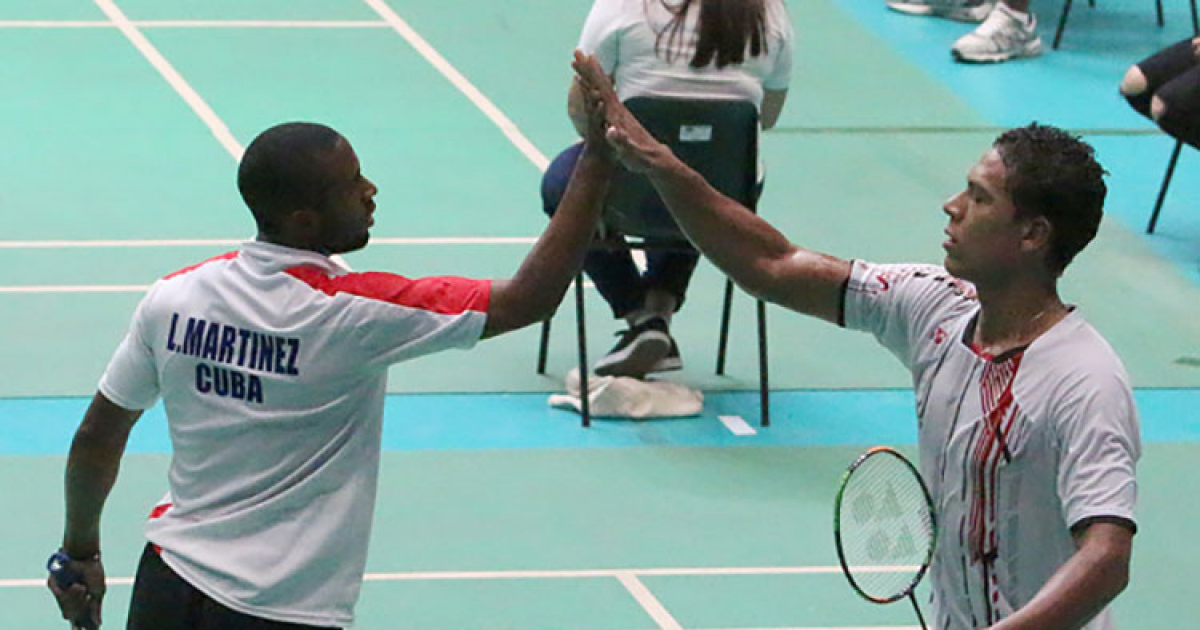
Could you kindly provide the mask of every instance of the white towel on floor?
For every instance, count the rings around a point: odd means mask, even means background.
[[[703,396],[701,392],[673,382],[606,376],[588,375],[590,414],[594,417],[625,418],[635,419],[696,416],[700,414],[703,404]],[[578,369],[573,369],[566,376],[567,393],[551,395],[548,400],[549,406],[580,412],[581,406]]]

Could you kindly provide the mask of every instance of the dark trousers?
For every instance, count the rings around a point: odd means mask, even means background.
[[[612,309],[615,318],[620,318],[643,306],[646,292],[653,288],[675,296],[677,308],[683,304],[686,291],[700,254],[690,246],[667,249],[648,248],[646,252],[646,270],[644,274],[639,271],[623,236],[610,233],[606,242],[595,244],[585,258],[584,270]],[[560,203],[583,146],[580,142],[567,148],[554,159],[543,176],[541,190],[544,212],[552,216]],[[648,245],[678,242],[647,238]]]
[[[1151,117],[1151,100],[1155,95],[1167,105],[1167,112],[1157,123],[1164,132],[1196,148],[1200,148],[1200,65],[1192,48],[1191,37],[1158,52],[1137,65],[1147,79],[1147,88],[1144,92],[1127,98],[1131,106],[1144,116]]]
[[[166,565],[152,545],[146,545],[135,578],[127,630],[328,630],[315,627],[268,620],[239,613],[221,605],[187,583]]]

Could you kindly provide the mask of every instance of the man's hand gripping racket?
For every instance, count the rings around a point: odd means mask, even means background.
[[[47,568],[50,573],[47,583],[57,602],[63,617],[70,622],[72,629],[93,630],[101,625],[101,604],[106,590],[104,569],[99,556],[85,560],[76,560],[69,557],[65,552],[60,551],[49,558]]]

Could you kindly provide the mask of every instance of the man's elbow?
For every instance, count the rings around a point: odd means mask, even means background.
[[[1104,582],[1110,601],[1116,597],[1127,588],[1130,580],[1130,560],[1129,555],[1116,551],[1106,554],[1102,567],[1102,571],[1105,578]]]

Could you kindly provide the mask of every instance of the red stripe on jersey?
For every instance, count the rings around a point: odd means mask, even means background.
[[[195,270],[211,262],[223,260],[228,260],[236,257],[239,252],[235,250],[211,258],[201,262],[181,269],[164,276],[163,279],[169,279]]]
[[[458,314],[468,311],[487,312],[490,296],[490,281],[445,276],[411,279],[395,274],[380,272],[353,273],[332,277],[313,267],[295,267],[285,271],[316,290],[331,296],[343,293],[442,314]]]
[[[169,503],[163,503],[155,506],[152,510],[149,516],[149,519],[152,520],[156,519],[160,517],[164,514],[171,508],[173,504]]]

